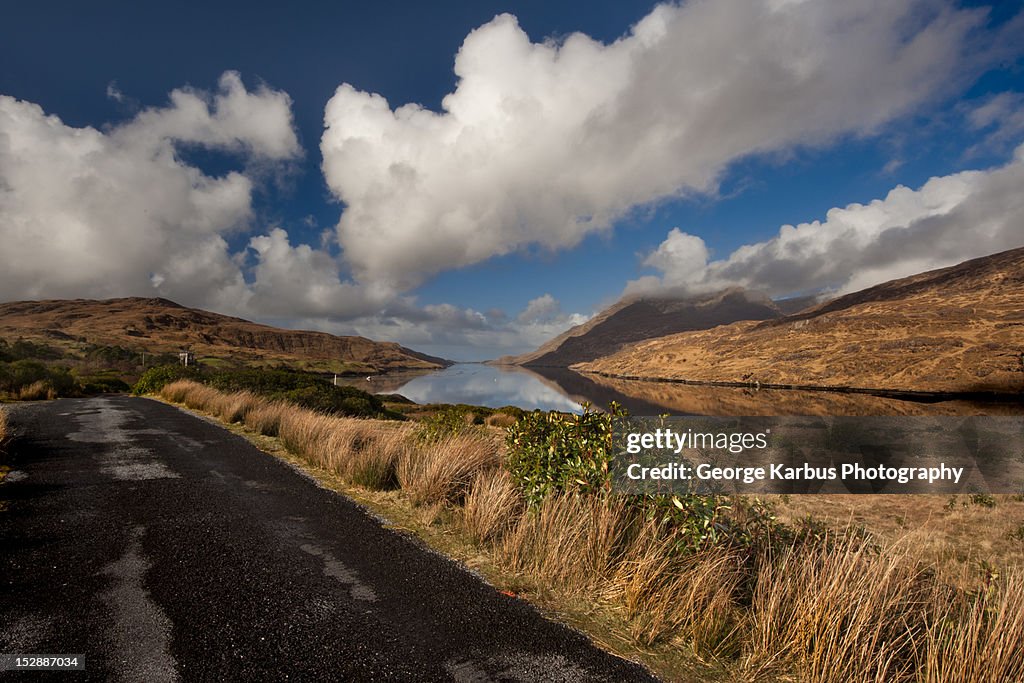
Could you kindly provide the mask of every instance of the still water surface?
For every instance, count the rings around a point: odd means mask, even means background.
[[[577,412],[581,410],[580,403],[556,385],[545,383],[541,377],[533,373],[511,368],[501,368],[479,364],[456,364],[444,370],[414,375],[389,375],[371,378],[364,388],[375,393],[397,393],[420,404],[435,403],[463,403],[497,408],[510,405],[529,410],[535,409]]]
[[[635,415],[677,414],[722,415],[888,415],[977,414],[1024,415],[1024,402],[987,402],[949,401],[934,403],[900,400],[861,394],[788,390],[757,390],[745,388],[696,386],[668,383],[619,380],[579,374],[566,369],[528,369],[475,364],[458,364],[441,371],[398,374],[353,380],[349,382],[373,393],[398,393],[418,403],[461,403],[498,407],[511,405],[530,410],[534,409],[580,412],[582,402],[605,408],[611,400],[618,402]]]

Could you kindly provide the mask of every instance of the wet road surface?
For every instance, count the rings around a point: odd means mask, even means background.
[[[158,402],[125,396],[57,400],[12,408],[21,435],[4,461],[12,469],[0,489],[0,653],[85,654],[86,672],[1,674],[27,680],[201,681],[209,680],[496,681],[653,681],[644,669],[601,651],[577,632],[547,620],[524,602],[503,595],[475,576],[404,535],[392,531],[346,498],[325,490],[284,463],[213,424]]]

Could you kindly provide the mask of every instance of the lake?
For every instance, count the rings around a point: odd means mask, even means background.
[[[961,415],[975,414],[1024,415],[1024,401],[982,402],[964,400],[935,402],[901,400],[864,394],[832,392],[700,386],[671,383],[613,379],[581,374],[565,369],[500,367],[478,364],[457,364],[440,371],[409,373],[393,373],[369,378],[345,379],[346,383],[377,394],[398,393],[418,403],[463,403],[497,408],[510,405],[529,410],[536,409],[581,412],[584,401],[599,407],[607,407],[610,401],[617,401],[635,415],[655,415],[665,413],[684,415]]]

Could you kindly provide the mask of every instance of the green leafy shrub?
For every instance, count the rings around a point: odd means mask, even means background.
[[[168,383],[181,379],[190,379],[210,386],[226,393],[247,391],[275,400],[279,400],[324,413],[355,417],[403,418],[385,408],[382,401],[377,397],[351,386],[335,386],[317,375],[280,369],[209,369],[170,365],[152,368],[145,372],[133,389],[136,394],[155,393]]]
[[[230,392],[247,390],[277,400],[281,400],[314,410],[326,413],[357,417],[393,417],[378,397],[351,386],[336,386],[317,375],[280,369],[238,369],[213,371],[206,382],[221,391]]]
[[[121,379],[117,377],[98,375],[100,376],[88,376],[80,379],[81,387],[82,392],[86,394],[121,393],[130,391],[131,387]]]
[[[64,353],[59,349],[42,344],[20,339],[10,343],[0,338],[0,361],[7,362],[22,360],[56,360],[64,357]]]
[[[416,405],[414,401],[400,394],[390,393],[392,394],[377,394],[378,398],[385,402],[406,405]]]
[[[135,364],[140,358],[140,353],[117,345],[113,346],[90,345],[84,355],[85,359],[97,363],[108,366],[112,366],[129,362]]]
[[[423,442],[435,442],[447,437],[463,433],[473,428],[478,424],[472,411],[460,406],[453,405],[442,408],[427,418],[421,421],[417,433],[417,438]]]
[[[335,386],[325,382],[318,384],[313,384],[285,391],[265,392],[269,397],[286,401],[303,407],[321,412],[356,417],[376,417],[382,415],[385,411],[383,404],[376,397],[351,387]]]
[[[167,384],[180,379],[191,379],[197,381],[202,381],[200,370],[194,367],[187,367],[179,365],[160,365],[148,369],[140,378],[131,390],[137,395],[156,393]]]
[[[78,384],[67,367],[47,365],[37,360],[19,360],[7,363],[0,363],[0,394],[18,397],[24,392],[26,396],[68,396],[78,394]],[[28,386],[36,386],[32,392],[27,391]],[[46,389],[43,393],[37,388],[44,385]]]
[[[626,414],[613,402],[610,413],[600,413],[585,405],[583,413],[578,415],[568,415],[554,411],[546,412],[534,411],[525,415],[507,431],[507,467],[529,503],[535,505],[552,493],[566,491],[585,493],[611,490],[609,467],[611,456],[612,417]]]
[[[987,508],[991,508],[996,507],[996,499],[991,494],[978,493],[970,495],[970,500],[971,504]]]

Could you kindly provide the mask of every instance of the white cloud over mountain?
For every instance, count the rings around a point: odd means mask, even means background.
[[[691,292],[710,291],[736,284],[776,296],[827,289],[838,294],[854,291],[882,282],[1024,245],[1024,144],[1007,164],[988,170],[963,172],[931,179],[916,190],[898,185],[882,199],[829,210],[825,220],[782,226],[775,237],[762,242],[742,246],[723,259],[711,261],[703,239],[674,228],[660,246],[646,257],[645,264],[662,272],[660,277],[649,276],[629,283],[627,293]]]
[[[589,315],[564,312],[556,299],[549,294],[544,294],[530,301],[518,315],[510,316],[499,310],[482,311],[445,304],[419,306],[413,299],[401,297],[376,314],[343,321],[332,321],[321,318],[301,320],[301,326],[337,334],[357,334],[371,338],[399,340],[404,344],[427,352],[445,354],[449,357],[470,360],[481,360],[505,354],[519,353],[535,348],[569,328],[587,322]]]
[[[225,237],[246,228],[252,216],[253,179],[240,171],[213,178],[182,160],[175,149],[180,145],[237,152],[251,164],[279,164],[296,158],[301,152],[292,124],[290,100],[286,94],[263,87],[250,93],[235,72],[224,73],[215,94],[186,88],[171,92],[169,106],[144,110],[127,122],[104,130],[71,127],[34,104],[0,95],[0,241],[3,245],[3,267],[0,271],[0,291],[4,298],[109,297],[129,295],[161,294],[185,301],[234,308],[246,299],[246,286],[236,255],[229,253]]]
[[[458,87],[444,98],[441,113],[410,104],[393,109],[383,97],[342,85],[327,105],[321,149],[327,185],[346,206],[336,232],[357,281],[405,292],[436,272],[475,263],[531,245],[554,249],[574,246],[588,234],[603,231],[634,207],[693,193],[712,193],[727,164],[747,155],[829,142],[841,134],[866,134],[929,99],[958,86],[991,56],[973,34],[985,15],[935,0],[879,0],[868,2],[752,2],[748,0],[694,0],[681,5],[660,5],[615,43],[603,44],[578,33],[559,41],[533,43],[511,15],[501,15],[468,35],[455,60]]]

